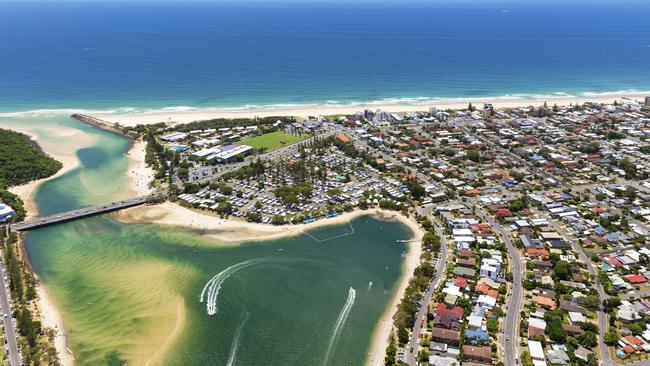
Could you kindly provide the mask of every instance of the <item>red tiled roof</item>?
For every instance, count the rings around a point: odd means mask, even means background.
[[[459,287],[463,288],[467,287],[467,279],[460,277],[456,277],[455,282],[454,280],[454,285]]]
[[[447,307],[447,305],[443,303],[438,303],[437,306],[436,313],[440,315],[444,315],[453,317],[457,318],[461,318],[463,314],[463,310],[460,306],[455,306],[452,308]]]
[[[623,265],[618,259],[611,257],[608,256],[603,258],[602,261],[610,265],[610,266],[618,268],[623,266]]]
[[[623,340],[630,344],[637,346],[639,346],[643,344],[643,343],[641,340],[634,336],[625,336],[627,337],[623,337]]]
[[[642,275],[637,274],[635,275],[630,275],[624,276],[625,280],[632,284],[643,283],[647,282],[647,279]]]

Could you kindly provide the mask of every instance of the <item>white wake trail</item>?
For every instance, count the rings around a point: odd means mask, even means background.
[[[218,273],[207,282],[202,291],[200,297],[200,302],[203,302],[206,298],[206,306],[208,315],[212,315],[216,314],[218,310],[217,305],[217,300],[220,289],[222,285],[231,275],[240,270],[271,259],[268,257],[264,258],[257,258],[244,261],[231,266]]]
[[[355,300],[356,292],[354,288],[350,288],[347,299],[338,317],[332,332],[327,349],[323,363],[323,365],[327,365],[332,351],[337,340],[347,319]]]
[[[227,366],[235,366],[236,358],[241,332],[245,324],[248,319],[249,314],[247,311],[243,316],[243,318],[240,323],[236,330],[235,335],[231,347],[228,360],[227,361]]]

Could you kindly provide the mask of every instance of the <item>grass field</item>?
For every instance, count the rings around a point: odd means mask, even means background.
[[[288,134],[282,131],[274,131],[276,132],[269,133],[254,137],[242,139],[238,144],[244,145],[248,145],[256,149],[265,148],[267,153],[268,152],[308,139],[309,135],[299,136]]]

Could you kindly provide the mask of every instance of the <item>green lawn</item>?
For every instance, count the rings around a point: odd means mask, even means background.
[[[265,148],[267,153],[268,152],[308,139],[309,135],[299,136],[288,134],[282,131],[274,131],[276,132],[269,133],[254,137],[246,138],[239,141],[239,144],[244,145],[248,145],[256,149]]]

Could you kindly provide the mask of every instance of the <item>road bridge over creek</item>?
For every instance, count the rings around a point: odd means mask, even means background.
[[[129,199],[106,204],[82,208],[66,212],[58,213],[54,215],[43,217],[10,225],[10,229],[13,231],[26,231],[36,229],[41,227],[75,220],[83,218],[102,214],[142,205],[156,198],[158,196],[146,196]]]

